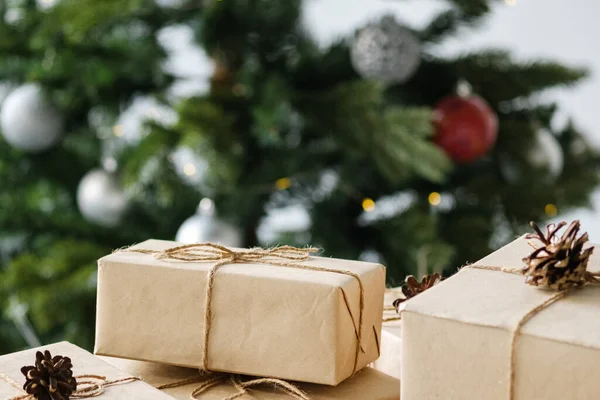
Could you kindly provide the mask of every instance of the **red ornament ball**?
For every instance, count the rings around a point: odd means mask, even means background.
[[[434,141],[440,147],[457,163],[470,163],[486,155],[497,139],[498,123],[497,116],[488,104],[480,97],[472,95],[466,97],[450,96],[441,100],[434,108],[434,122],[436,129]]]

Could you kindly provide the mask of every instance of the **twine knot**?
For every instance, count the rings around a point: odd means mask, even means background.
[[[136,249],[130,248],[123,251],[143,253],[153,255],[158,259],[165,259],[189,262],[211,262],[233,263],[254,262],[269,258],[293,261],[301,261],[308,260],[311,254],[319,251],[319,249],[310,247],[304,248],[298,248],[291,246],[280,246],[267,249],[260,248],[244,249],[233,249],[220,245],[212,243],[193,243],[174,247],[163,250],[156,250]]]
[[[70,396],[74,398],[90,398],[102,395],[107,387],[122,384],[133,382],[140,379],[136,377],[128,377],[110,381],[104,376],[88,374],[89,375],[80,375],[76,377],[78,386],[77,390]]]

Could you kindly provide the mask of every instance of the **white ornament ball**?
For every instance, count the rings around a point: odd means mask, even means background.
[[[214,215],[214,206],[211,200],[207,199],[203,199],[198,208],[198,212],[183,222],[176,235],[176,241],[184,244],[208,242],[216,243],[231,247],[241,247],[243,244],[242,234],[236,227],[224,221],[217,219]]]
[[[528,160],[535,168],[546,168],[552,178],[557,178],[562,173],[564,165],[564,156],[563,151],[556,137],[548,131],[544,129],[538,131],[536,138],[536,145],[528,152]]]
[[[418,38],[408,29],[398,24],[393,17],[385,17],[378,23],[368,25],[360,31],[351,46],[351,60],[354,67],[361,76],[368,79],[375,79],[387,84],[405,82],[413,76],[420,64],[421,48]]]
[[[526,153],[525,160],[528,165],[536,169],[544,169],[547,173],[547,181],[553,181],[561,175],[564,167],[564,153],[556,137],[546,129],[541,129],[537,131],[534,143]],[[527,172],[509,155],[501,156],[500,170],[502,174],[507,181],[514,183],[519,182]]]
[[[83,216],[89,221],[105,227],[115,227],[121,222],[128,205],[128,200],[126,195],[113,175],[101,169],[96,169],[87,173],[83,178],[79,184],[77,192],[77,201],[79,209]]]
[[[40,152],[51,148],[59,139],[63,131],[63,118],[59,111],[46,100],[39,85],[30,83],[21,86],[11,92],[4,101],[0,113],[0,127],[5,140],[13,147],[29,152]]]

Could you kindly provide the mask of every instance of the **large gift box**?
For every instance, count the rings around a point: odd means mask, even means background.
[[[6,355],[0,357],[0,399],[4,400],[11,399],[26,399],[27,393],[21,388],[25,382],[25,377],[21,372],[21,367],[34,365],[37,351],[43,352],[47,350],[54,356],[70,357],[73,366],[73,374],[78,382],[78,390],[84,395],[96,394],[94,397],[118,400],[167,400],[172,398],[138,379],[133,379],[132,375],[123,372],[114,366],[94,356],[88,352],[67,342],[53,344]],[[82,375],[95,375],[95,377],[79,377]]]
[[[483,266],[492,268],[519,269],[523,267],[523,259],[533,251],[526,238],[522,237],[472,265],[464,268],[454,276],[406,302],[402,317],[402,400],[443,399],[529,400],[533,399],[556,400],[571,399],[586,400],[599,399],[600,390],[600,287],[593,285],[571,290],[568,294],[550,305],[544,304],[557,293],[525,284],[525,276],[503,271],[479,269]],[[600,255],[591,255],[588,271],[600,271]],[[514,371],[514,397],[510,397],[510,371]],[[517,331],[517,325],[529,312],[533,316]],[[514,362],[511,363],[512,338],[515,337]]]
[[[97,314],[95,354],[255,376],[267,376],[289,380],[336,385],[376,359],[380,353],[382,305],[385,286],[385,268],[378,264],[318,257],[302,257],[298,249],[284,247],[269,251],[260,249],[248,250],[228,249],[208,244],[178,247],[176,242],[149,240],[128,249],[118,251],[99,260]],[[213,291],[207,296],[207,288]]]
[[[383,323],[381,335],[381,356],[377,360],[373,362],[372,366],[378,370],[394,377],[400,379],[401,375],[401,357],[402,351],[401,328],[401,321],[395,309],[392,304],[396,298],[404,297],[400,287],[386,290],[384,301],[384,306]]]
[[[330,386],[304,383],[300,384],[294,384],[296,388],[300,389],[309,400],[400,400],[400,382],[396,379],[371,368],[367,367],[335,387]],[[196,383],[193,379],[199,377],[199,371],[192,369],[158,364],[154,363],[102,357],[108,362],[156,387],[167,386],[163,391],[176,399],[187,400],[191,398],[192,392],[209,379],[200,378]],[[239,397],[240,400],[250,400],[254,399],[269,400],[283,400],[296,398],[268,384],[248,387],[246,394]],[[229,381],[224,382],[195,395],[195,398],[203,400],[223,400],[240,392]]]

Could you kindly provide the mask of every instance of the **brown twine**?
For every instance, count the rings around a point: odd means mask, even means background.
[[[109,381],[106,377],[98,375],[88,374],[75,376],[77,383],[77,388],[71,395],[72,398],[90,398],[102,395],[107,387],[117,385],[129,383],[139,380],[137,377],[128,377]],[[0,378],[1,378],[17,389],[22,390],[22,386],[8,376],[0,373]],[[8,400],[31,400],[35,399],[34,394],[26,394],[9,398]]]
[[[259,378],[243,381],[239,375],[230,375],[222,373],[212,373],[208,378],[201,376],[184,379],[179,381],[173,382],[155,387],[160,390],[184,386],[194,383],[202,383],[192,391],[190,395],[190,399],[197,399],[197,396],[216,386],[229,382],[239,392],[222,399],[223,400],[235,400],[247,394],[249,389],[256,386],[265,385],[269,385],[284,392],[295,399],[300,400],[310,400],[307,394],[294,385],[283,380],[272,378]]]
[[[204,337],[201,362],[203,370],[208,371],[208,358],[209,338],[212,316],[212,295],[216,274],[219,268],[227,264],[242,263],[258,263],[275,266],[342,274],[353,277],[358,281],[360,292],[358,328],[356,328],[353,315],[346,300],[346,305],[350,314],[357,337],[353,373],[356,373],[360,353],[362,349],[362,327],[364,308],[364,287],[359,275],[351,271],[301,264],[297,262],[310,259],[310,254],[320,250],[313,248],[298,248],[290,246],[281,246],[268,249],[258,248],[243,250],[233,250],[221,245],[210,243],[198,243],[178,246],[160,251],[144,249],[127,248],[118,251],[141,253],[152,255],[158,259],[166,259],[190,262],[214,262],[208,273],[205,297],[204,329],[203,336]]]
[[[509,380],[509,400],[515,400],[516,396],[516,387],[515,383],[516,379],[516,358],[517,340],[522,327],[539,312],[543,310],[566,296],[570,292],[570,288],[557,292],[543,302],[532,309],[520,318],[516,325],[513,329],[511,338],[510,347]],[[520,275],[522,275],[521,269],[480,265],[469,265],[465,268],[470,268],[502,272]],[[587,272],[588,283],[595,284],[600,284],[600,281],[596,280],[597,273],[593,273]]]

